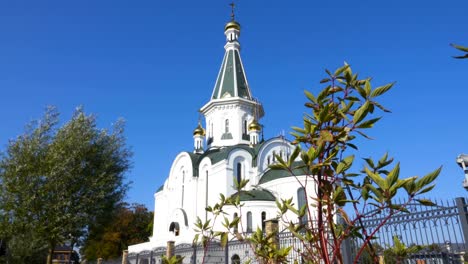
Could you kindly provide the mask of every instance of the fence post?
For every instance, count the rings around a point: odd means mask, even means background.
[[[122,257],[122,264],[127,264],[128,262],[128,250],[123,250]]]
[[[468,215],[466,202],[465,198],[461,197],[458,197],[455,199],[459,217],[463,234],[464,242],[465,244],[468,243]]]
[[[166,256],[169,259],[173,257],[174,255],[174,248],[175,242],[173,241],[167,241]]]
[[[265,223],[266,235],[268,236],[272,235],[269,241],[271,243],[275,244],[277,248],[279,248],[278,231],[278,220],[276,219],[269,219],[271,220],[266,220]]]
[[[265,220],[265,227],[266,235],[268,236],[272,236],[269,238],[269,242],[276,246],[277,249],[279,249],[278,227],[278,220],[276,219]],[[274,262],[275,264],[278,263],[276,260]]]
[[[198,245],[194,243],[193,244],[193,251],[192,264],[196,264],[197,262],[197,247]]]
[[[225,246],[225,259],[224,263],[227,264],[229,264],[229,241],[228,241]]]

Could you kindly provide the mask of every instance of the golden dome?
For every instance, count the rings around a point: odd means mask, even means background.
[[[233,20],[233,21],[228,22],[225,26],[225,31],[232,28],[239,30],[240,30],[240,24],[237,22]]]
[[[248,127],[249,131],[260,131],[261,129],[261,127],[259,123],[254,119],[249,125]]]
[[[193,135],[196,136],[205,136],[205,129],[201,126],[200,122],[193,132]]]

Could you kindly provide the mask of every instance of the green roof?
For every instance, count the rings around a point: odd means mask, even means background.
[[[219,99],[231,97],[238,97],[247,99],[251,100],[250,90],[249,90],[245,73],[241,61],[239,52],[236,48],[235,50],[227,50],[224,57],[220,71],[217,78],[214,90],[212,95],[212,99]]]
[[[232,197],[236,197],[236,196],[240,195],[240,201],[276,201],[275,197],[272,193],[267,190],[263,189],[252,189],[254,190],[245,191],[241,191],[232,195]]]
[[[164,184],[162,185],[157,189],[156,193],[157,193],[163,190],[164,188]]]
[[[271,181],[292,176],[292,174],[288,171],[280,169],[269,169],[269,170],[265,172],[259,181],[259,184],[262,184]],[[304,175],[308,174],[307,170],[305,167],[304,163],[301,161],[297,162],[293,162],[293,174],[297,176],[300,175]]]

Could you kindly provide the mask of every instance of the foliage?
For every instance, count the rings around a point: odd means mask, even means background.
[[[359,79],[357,74],[353,73],[349,65],[345,64],[334,72],[326,71],[328,76],[321,81],[325,86],[316,96],[306,90],[307,101],[305,105],[311,112],[304,115],[302,127],[294,127],[292,133],[296,147],[288,160],[284,160],[280,155],[276,155],[277,164],[270,165],[270,169],[285,170],[304,188],[307,202],[302,208],[297,208],[292,199],[285,199],[277,202],[280,224],[302,242],[301,257],[305,263],[343,263],[342,246],[345,240],[352,238],[360,240],[358,251],[353,263],[358,262],[363,252],[367,251],[372,263],[378,262],[376,250],[371,243],[376,233],[392,216],[408,212],[406,205],[416,202],[428,206],[434,205],[431,201],[417,197],[434,188],[434,181],[440,172],[441,167],[422,177],[401,178],[399,164],[391,166],[393,159],[386,154],[378,160],[364,157],[365,165],[361,171],[352,171],[355,156],[348,153],[358,149],[356,141],[358,137],[364,140],[371,138],[364,132],[378,123],[381,117],[375,115],[379,112],[390,112],[376,100],[391,89],[394,83],[372,88],[371,78]],[[285,252],[272,246],[272,240],[246,238],[232,231],[234,226],[241,224],[242,206],[238,199],[221,196],[220,202],[206,210],[214,216],[206,222],[197,221],[197,242],[200,234],[203,245],[207,245],[212,239],[217,239],[224,245],[228,239],[228,235],[249,241],[258,261],[262,263],[284,263],[280,256],[287,255],[290,249]],[[376,215],[383,219],[375,229],[367,230],[363,224],[363,220]],[[225,206],[234,206],[238,211],[238,216],[230,220],[225,215]],[[214,221],[223,216],[223,225],[227,231],[213,231]],[[397,195],[407,197],[402,204],[392,202]],[[243,179],[236,187],[240,192],[247,184]],[[268,255],[260,250],[268,247]],[[353,214],[346,213],[344,207],[348,208]],[[294,175],[298,171],[303,171],[301,175]],[[295,216],[293,221],[291,215]]]
[[[456,45],[457,44],[452,44],[450,45],[457,49],[463,52],[465,52],[465,54],[463,55],[458,56],[454,56],[454,58],[461,59],[468,59],[468,47]]]
[[[416,253],[423,249],[423,247],[418,245],[412,245],[408,247],[403,243],[400,240],[397,236],[393,236],[393,246],[384,251],[384,259],[385,263],[392,264],[397,264],[404,263],[404,260],[411,254]]]
[[[89,235],[81,249],[83,254],[88,261],[95,260],[99,258],[108,259],[116,258],[121,256],[123,250],[127,248],[130,245],[140,243],[147,241],[152,231],[153,213],[149,211],[144,205],[138,204],[133,204],[130,206],[127,204],[121,204],[115,211],[107,222],[99,225],[91,225]]]
[[[181,257],[177,255],[175,256],[173,256],[169,258],[165,256],[162,256],[162,263],[165,264],[182,264],[183,262],[183,257]]]
[[[131,153],[125,143],[123,122],[118,122],[111,131],[97,128],[95,116],[85,114],[81,108],[77,109],[70,121],[59,127],[59,114],[55,109],[49,108],[42,119],[29,125],[25,133],[10,141],[2,154],[0,164],[0,222],[10,228],[2,234],[8,238],[7,243],[9,251],[19,234],[29,235],[38,239],[38,243],[49,249],[48,263],[55,247],[67,241],[73,244],[85,234],[86,228],[106,215],[121,201],[128,187],[124,182],[124,174],[129,169]],[[16,234],[16,230],[24,230],[25,233]],[[24,251],[23,257],[30,254]],[[29,239],[23,243],[30,243]]]

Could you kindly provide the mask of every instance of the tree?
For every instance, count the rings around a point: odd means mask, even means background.
[[[305,105],[311,112],[304,115],[302,127],[293,127],[292,134],[296,148],[287,161],[280,156],[276,155],[277,164],[270,165],[271,169],[284,170],[297,179],[299,184],[304,187],[307,203],[298,210],[291,199],[277,200],[278,216],[282,224],[302,245],[301,257],[305,263],[343,263],[342,246],[347,239],[356,239],[360,241],[358,245],[354,263],[358,262],[363,252],[367,251],[374,263],[378,262],[376,250],[371,243],[377,232],[392,216],[409,212],[405,207],[414,202],[429,206],[434,205],[430,200],[418,198],[420,195],[426,193],[434,188],[434,181],[442,169],[440,168],[422,177],[401,178],[399,163],[389,168],[394,161],[385,154],[379,159],[364,158],[366,164],[363,169],[357,170],[352,166],[355,158],[350,152],[357,152],[357,137],[365,140],[371,138],[364,132],[377,124],[381,117],[376,116],[377,112],[390,112],[376,100],[392,88],[393,83],[371,88],[371,78],[359,79],[357,74],[353,73],[350,66],[346,64],[333,72],[326,70],[327,76],[319,82],[326,85],[316,96],[306,90],[307,101]],[[196,226],[202,241],[205,246],[212,239],[219,239],[224,245],[227,240],[227,234],[241,217],[242,205],[238,199],[221,197],[221,202],[206,209],[214,216],[212,222],[203,222],[197,219]],[[271,246],[271,240],[240,237],[249,240],[260,263],[275,263],[287,254],[287,250]],[[227,230],[213,232],[212,227],[218,216],[222,217],[224,213],[223,208],[226,204],[239,209],[237,216],[232,221],[225,217],[223,223]],[[377,215],[383,219],[376,227],[369,231],[363,224],[364,219]],[[294,213],[298,219],[303,219],[307,215],[306,221],[294,222],[285,217],[287,213]],[[398,195],[405,198],[401,204],[395,203],[394,198]],[[242,180],[238,187],[239,192],[247,185]],[[313,193],[307,193],[307,184],[312,184]],[[295,176],[306,175],[306,179],[303,183]],[[256,249],[268,248],[268,254],[264,254]],[[302,171],[301,175],[295,175],[296,171]]]
[[[468,47],[461,46],[454,44],[452,44],[450,45],[457,49],[463,52],[465,52],[465,54],[463,55],[458,56],[454,56],[454,58],[461,59],[468,59]]]
[[[104,223],[99,225],[93,225],[90,229],[89,236],[84,242],[82,249],[82,253],[88,261],[95,260],[99,258],[108,259],[116,258],[121,256],[123,250],[127,248],[130,245],[140,243],[147,241],[152,232],[153,214],[144,205],[138,204],[133,204],[130,206],[127,204],[121,204],[112,215],[111,219]]]
[[[117,122],[111,131],[97,128],[95,116],[85,114],[82,108],[77,109],[70,121],[59,127],[59,113],[53,108],[48,108],[42,120],[29,124],[24,134],[9,142],[1,157],[0,165],[0,219],[3,225],[9,226],[10,232],[6,233],[8,249],[11,249],[10,242],[15,240],[16,230],[21,230],[36,237],[48,250],[47,264],[51,262],[54,247],[68,241],[72,244],[85,235],[87,227],[98,221],[112,211],[125,195],[128,185],[124,182],[126,173],[130,167],[130,158],[132,154],[125,142],[123,121]]]

